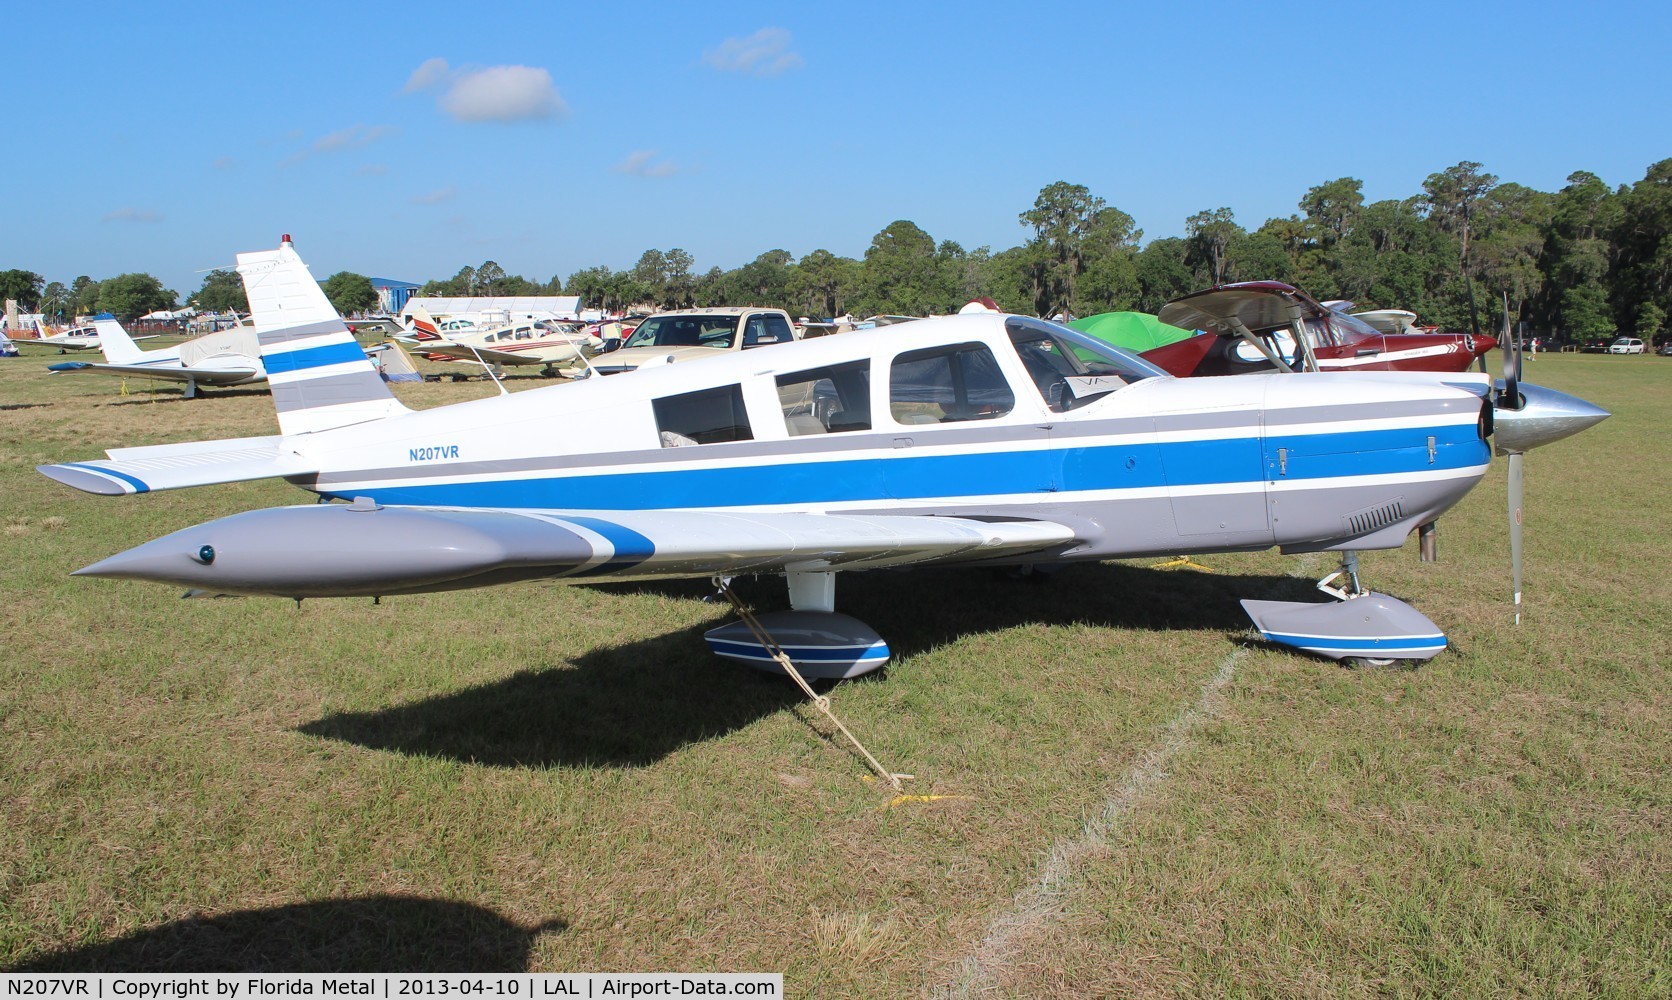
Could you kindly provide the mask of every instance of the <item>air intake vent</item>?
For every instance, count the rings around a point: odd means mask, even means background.
[[[1404,517],[1402,498],[1398,498],[1381,505],[1361,510],[1345,516],[1345,520],[1349,535],[1362,535],[1371,533],[1396,522]]]

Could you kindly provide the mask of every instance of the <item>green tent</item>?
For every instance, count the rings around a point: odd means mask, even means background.
[[[1066,325],[1114,345],[1135,352],[1142,352],[1176,342],[1194,336],[1196,332],[1186,330],[1163,323],[1153,315],[1137,312],[1111,312],[1077,319]]]

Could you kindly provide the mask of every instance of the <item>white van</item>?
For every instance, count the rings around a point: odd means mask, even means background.
[[[1612,354],[1646,354],[1646,349],[1644,343],[1641,339],[1633,337],[1620,337],[1613,341],[1608,348],[1607,353]]]

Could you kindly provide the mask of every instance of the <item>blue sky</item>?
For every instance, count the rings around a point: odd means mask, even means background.
[[[22,267],[58,281],[148,270],[184,296],[241,250],[269,248],[287,231],[319,278],[341,270],[421,281],[488,260],[538,281],[596,264],[629,268],[645,248],[685,247],[701,269],[737,267],[769,248],[861,256],[874,234],[895,219],[911,219],[937,238],[1001,250],[1025,239],[1017,219],[1045,184],[1067,179],[1132,214],[1148,238],[1181,234],[1189,213],[1227,205],[1247,228],[1292,211],[1307,187],[1344,175],[1362,179],[1368,200],[1414,195],[1427,175],[1467,158],[1506,180],[1555,191],[1575,169],[1627,184],[1672,152],[1671,7],[1663,3],[1098,3],[594,4],[300,3],[13,4],[4,20],[12,60],[0,84],[9,116],[0,268]]]

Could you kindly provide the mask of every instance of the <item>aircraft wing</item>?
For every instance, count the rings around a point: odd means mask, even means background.
[[[465,361],[480,361],[488,364],[517,366],[521,365],[550,364],[547,360],[525,354],[505,352],[479,346],[475,347],[452,342],[423,341],[415,343],[414,350],[423,355],[442,355]]]
[[[71,341],[64,341],[54,342],[30,338],[14,338],[13,343],[25,348],[36,348],[61,352],[66,351],[73,351],[94,350],[99,346],[97,340]]]
[[[1070,548],[1077,542],[1073,529],[1047,520],[995,522],[941,516],[697,511],[550,511],[388,506],[362,499],[351,505],[303,505],[243,512],[162,537],[78,571],[82,575],[156,580],[214,592],[306,597],[376,595],[460,589],[538,578],[584,582],[603,577],[651,578],[842,570],[994,559]]]
[[[245,382],[261,373],[252,367],[218,369],[167,367],[159,365],[68,362],[48,367],[56,374],[101,374],[176,382],[195,382],[201,386],[231,385]]]

